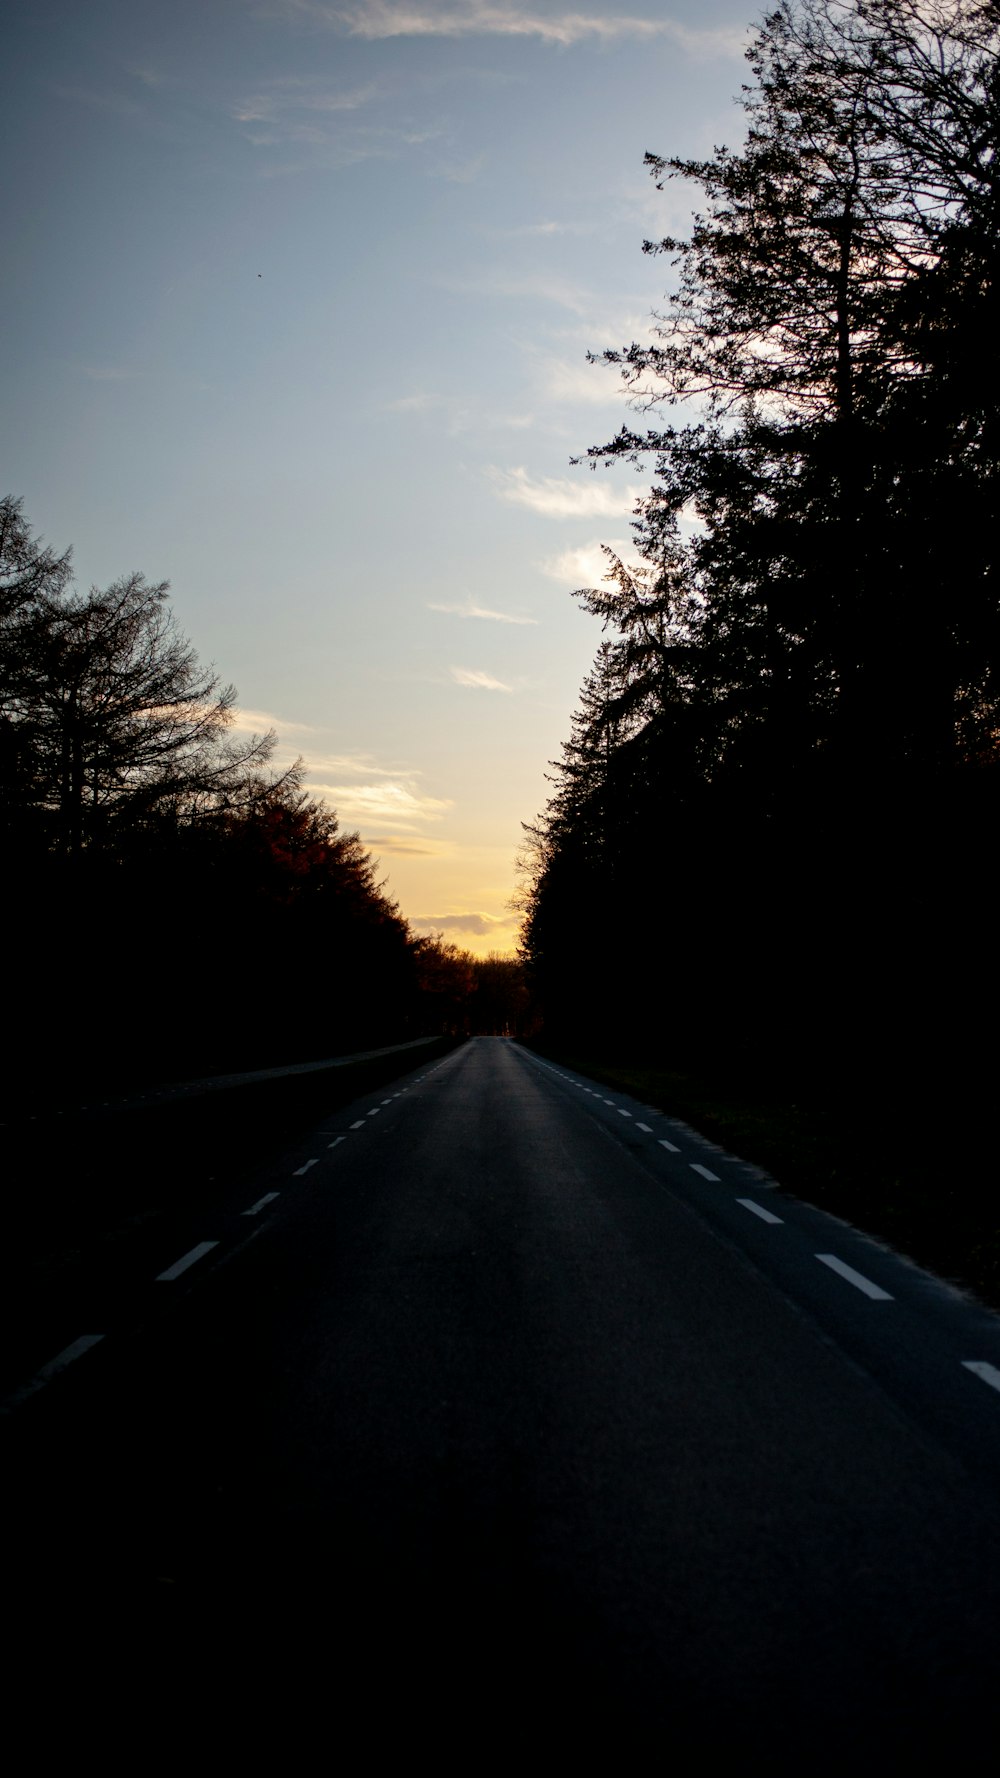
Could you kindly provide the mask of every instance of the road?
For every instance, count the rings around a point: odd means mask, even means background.
[[[1000,1718],[1000,1320],[885,1249],[786,1194],[676,1121],[499,1039],[477,1039],[303,1130],[296,1145],[143,1239],[140,1274],[112,1289],[105,1266],[50,1359],[13,1394],[5,1420],[14,1550],[8,1569],[20,1644],[16,1697],[45,1736],[100,1731],[129,1722],[260,1746],[274,1735],[288,1760],[323,1731],[362,1738],[373,1757],[433,1756],[451,1766],[496,1755],[689,1756],[715,1749],[793,1769],[966,1748]]]

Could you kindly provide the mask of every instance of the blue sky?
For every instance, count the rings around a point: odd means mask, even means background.
[[[600,634],[569,596],[600,573],[599,543],[628,544],[630,505],[643,484],[625,469],[593,476],[569,457],[609,437],[628,415],[613,372],[586,364],[586,351],[645,337],[669,268],[641,254],[642,239],[685,227],[690,194],[657,195],[641,163],[645,151],[698,155],[743,133],[736,95],[751,10],[741,1],[518,6],[462,0],[332,5],[293,0],[33,0],[15,5],[5,33],[5,231],[0,336],[5,415],[1,491],[23,495],[27,518],[56,547],[72,543],[80,582],[102,584],[134,568],[171,581],[176,614],[200,653],[238,686],[244,722],[278,727],[282,757],[304,754],[311,783],[375,851],[406,916],[478,950],[511,948],[513,864],[521,827],[544,803],[546,762],[557,753]]]

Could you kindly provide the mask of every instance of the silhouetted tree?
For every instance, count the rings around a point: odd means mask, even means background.
[[[528,1005],[524,966],[520,959],[491,951],[484,957],[472,960],[475,988],[470,1007],[469,1014],[472,1030],[481,1034],[500,1036],[513,1036],[519,1033]]]
[[[52,1082],[61,1074],[188,1072],[387,1044],[402,1037],[461,1027],[453,1008],[473,987],[467,971],[452,967],[449,1002],[430,987],[428,945],[414,938],[357,833],[342,833],[335,812],[304,792],[301,766],[270,770],[275,736],[233,738],[235,690],[203,665],[172,619],[165,588],[136,573],[83,596],[72,591],[69,553],[58,556],[33,539],[17,501],[0,502],[0,758],[6,855],[1,887],[5,931],[16,936],[29,989],[10,1010],[29,1078]]]
[[[39,754],[40,713],[35,693],[47,613],[60,604],[72,575],[70,550],[59,556],[35,538],[23,517],[22,502],[6,495],[0,502],[0,795],[3,821],[13,842],[16,831],[30,822],[31,814],[42,801]]]
[[[807,689],[818,721],[817,744],[836,739],[844,763],[867,775],[871,749],[946,756],[980,721],[995,722],[990,653],[994,639],[983,582],[995,511],[992,476],[984,474],[983,429],[995,425],[988,395],[998,351],[986,318],[995,284],[997,245],[997,21],[994,9],[960,0],[943,7],[934,0],[789,0],[768,15],[749,54],[756,82],[744,92],[750,128],[742,150],[718,149],[710,160],[646,157],[658,185],[679,176],[700,186],[706,200],[687,241],[646,242],[646,251],[671,255],[680,281],[652,345],[609,351],[641,406],[698,398],[707,411],[703,422],[643,435],[627,430],[591,458],[654,455],[658,486],[643,508],[644,543],[674,541],[679,512],[696,513],[704,528],[690,554],[697,596],[720,602],[703,640],[738,640],[734,656],[755,654],[777,707],[790,711],[789,687]],[[973,572],[955,577],[953,539],[934,530],[950,498],[968,526]],[[924,560],[914,575],[914,520]]]
[[[605,586],[578,595],[608,631],[541,818],[530,831],[524,949],[551,1026],[577,1038],[588,1027],[681,1044],[685,1054],[791,1067],[812,1080],[879,1080],[907,1093],[930,1075],[967,1094],[982,1076],[972,1038],[979,984],[996,976],[996,942],[981,841],[995,821],[1000,747],[1000,617],[995,568],[998,466],[995,303],[1000,214],[1000,21],[995,7],[952,0],[788,0],[767,15],[751,48],[745,144],[701,160],[647,156],[656,183],[681,176],[703,193],[689,239],[645,244],[671,257],[679,280],[651,344],[610,351],[640,408],[695,402],[691,421],[622,433],[589,458],[651,463],[656,483],[636,509],[637,573],[615,561]]]

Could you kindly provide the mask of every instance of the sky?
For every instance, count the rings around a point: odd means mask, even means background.
[[[238,687],[241,726],[277,729],[279,762],[303,756],[308,783],[379,858],[387,889],[411,923],[479,953],[514,949],[517,917],[510,907],[521,824],[536,817],[601,632],[571,593],[601,580],[602,543],[628,553],[632,505],[644,484],[625,466],[595,473],[569,459],[609,439],[631,416],[616,373],[585,355],[647,338],[670,272],[640,244],[685,229],[694,195],[680,186],[658,195],[642,163],[645,151],[695,157],[742,138],[743,51],[757,11],[745,0],[580,0],[581,9],[457,0],[15,0],[5,27],[5,224],[0,287],[1,491],[23,497],[26,519],[56,549],[72,544],[79,585],[105,585],[134,569],[171,584],[175,616],[201,656]]]

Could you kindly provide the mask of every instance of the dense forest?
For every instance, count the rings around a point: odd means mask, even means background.
[[[341,832],[335,813],[304,790],[302,765],[273,769],[274,735],[234,739],[235,690],[203,666],[174,621],[165,587],[132,573],[105,590],[75,591],[69,552],[59,555],[35,538],[16,499],[0,500],[0,827],[4,840],[3,918],[8,950],[8,1020],[15,1090],[58,1090],[65,1081],[115,1081],[260,1065],[385,1045],[419,1035],[515,1028],[525,994],[515,960],[474,958],[438,937],[415,935],[388,894],[357,834]]]
[[[748,53],[744,143],[698,160],[647,155],[652,179],[693,191],[695,212],[688,236],[644,243],[673,266],[673,282],[650,343],[606,350],[646,420],[588,452],[594,471],[624,460],[653,482],[636,503],[634,567],[610,555],[605,585],[577,594],[605,631],[543,812],[526,833],[524,950],[549,1041],[600,1054],[653,1052],[673,1064],[731,1072],[900,1131],[939,1166],[977,1135],[986,1157],[998,1055],[996,819],[1000,786],[1000,610],[995,562],[1000,459],[997,271],[1000,246],[1000,22],[996,5],[963,0],[787,0],[765,16]]]

